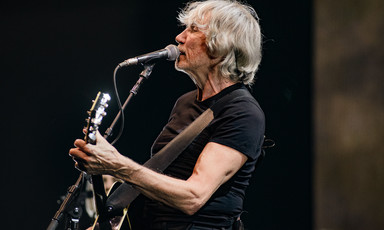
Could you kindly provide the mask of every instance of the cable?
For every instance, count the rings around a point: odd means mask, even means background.
[[[117,71],[120,67],[119,64],[115,69],[113,75],[114,91],[119,110],[121,114],[121,120],[120,129],[118,134],[115,139],[111,142],[111,145],[113,145],[118,141],[122,134],[124,129],[124,124],[125,120],[124,113],[121,102],[118,92],[117,85],[116,75]]]

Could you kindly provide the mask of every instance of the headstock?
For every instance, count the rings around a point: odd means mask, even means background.
[[[100,125],[103,118],[106,114],[105,110],[108,106],[107,102],[112,98],[108,94],[99,92],[98,93],[96,97],[93,101],[92,107],[90,109],[87,113],[88,113],[88,117],[86,120],[87,124],[86,127],[86,131],[84,139],[87,143],[95,144],[96,140],[96,133]]]

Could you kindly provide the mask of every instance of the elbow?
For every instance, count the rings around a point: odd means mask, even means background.
[[[181,211],[188,215],[193,215],[200,210],[203,205],[206,203],[199,199],[194,199],[193,201],[189,202],[188,203],[188,204],[183,207]]]
[[[195,214],[201,207],[199,206],[200,207],[196,206],[194,206],[186,208],[183,212],[188,215],[191,216]]]
[[[190,206],[192,207],[187,207],[182,210],[184,213],[190,216],[194,215],[201,207],[199,206]]]
[[[192,189],[186,190],[189,191],[185,194],[184,198],[178,207],[184,213],[189,216],[193,215],[199,211],[206,203],[209,199],[211,197],[212,193],[206,190],[199,188],[201,189],[196,189],[195,185]]]

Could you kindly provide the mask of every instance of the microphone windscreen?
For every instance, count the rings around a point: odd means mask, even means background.
[[[176,60],[179,57],[180,53],[179,49],[175,45],[171,44],[164,48],[168,51],[168,55],[167,60],[172,61]]]

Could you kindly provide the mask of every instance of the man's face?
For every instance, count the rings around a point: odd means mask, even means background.
[[[209,71],[211,64],[211,58],[208,54],[208,49],[206,45],[206,37],[204,33],[196,26],[192,24],[192,25],[188,27],[182,32],[176,36],[176,40],[179,44],[178,47],[180,51],[180,55],[175,65],[177,69],[184,71],[196,77]]]

